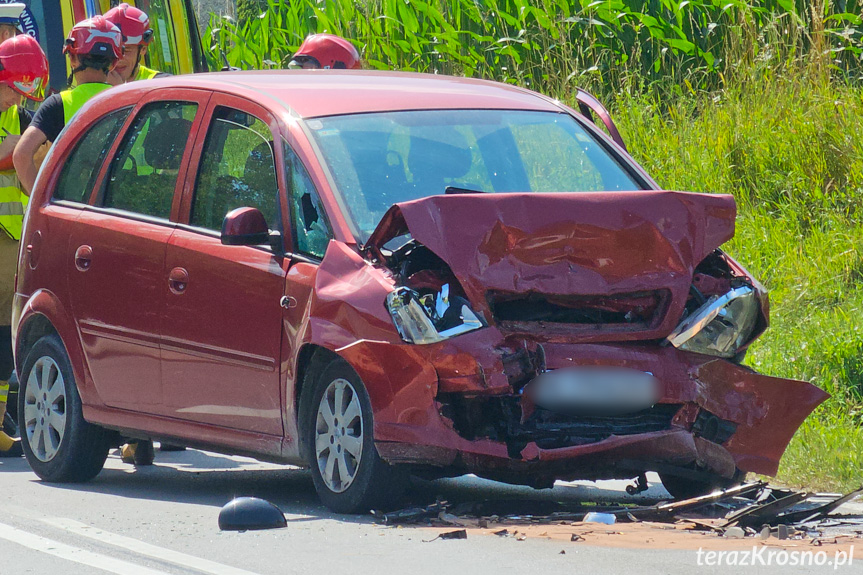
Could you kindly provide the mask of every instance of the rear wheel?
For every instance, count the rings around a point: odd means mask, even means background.
[[[36,342],[24,362],[18,402],[19,422],[24,453],[33,471],[43,480],[54,482],[78,482],[90,480],[101,471],[109,450],[108,432],[102,428],[88,423],[83,419],[81,402],[68,356],[62,342],[57,335],[49,335],[41,338]]]
[[[334,511],[342,513],[361,513],[383,506],[386,502],[393,503],[407,482],[404,474],[380,459],[373,441],[373,415],[368,394],[360,378],[344,360],[333,360],[317,374],[310,374],[305,383],[300,403],[300,422],[302,430],[304,456],[310,465],[316,490],[323,503]]]

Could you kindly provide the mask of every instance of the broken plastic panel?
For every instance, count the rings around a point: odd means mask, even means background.
[[[421,297],[415,290],[400,286],[387,296],[386,304],[395,326],[403,340],[409,343],[420,344],[434,343],[486,326],[472,310],[464,298],[457,297],[449,298],[449,284],[445,284],[437,294],[427,294]]]
[[[666,339],[678,349],[727,358],[735,356],[744,345],[749,341],[758,321],[759,311],[759,304],[755,290],[749,286],[741,286],[721,296],[713,296],[690,316],[684,319]]]

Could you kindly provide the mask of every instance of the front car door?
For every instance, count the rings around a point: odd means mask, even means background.
[[[283,431],[282,410],[284,392],[280,374],[281,325],[285,275],[288,261],[268,246],[222,246],[220,239],[221,223],[228,212],[239,207],[256,207],[263,213],[271,230],[285,231],[280,199],[285,192],[279,151],[274,135],[279,133],[276,121],[265,109],[249,101],[216,93],[208,109],[207,126],[196,145],[197,171],[188,173],[182,218],[188,225],[179,226],[169,242],[166,257],[166,275],[183,280],[167,291],[162,316],[162,350],[165,415],[181,419],[273,437],[273,443],[262,449],[278,452]]]
[[[191,150],[188,144],[194,137],[202,118],[208,94],[193,90],[171,90],[171,100],[160,100],[161,90],[150,93],[131,116],[124,134],[107,163],[106,172],[90,201],[91,206],[81,213],[70,236],[67,261],[70,299],[86,358],[98,394],[108,406],[152,413],[161,402],[161,373],[159,337],[160,313],[166,288],[164,251],[175,227],[170,218],[180,205],[175,195]]]

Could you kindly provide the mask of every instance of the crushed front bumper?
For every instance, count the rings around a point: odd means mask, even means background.
[[[767,377],[730,361],[652,344],[594,344],[542,343],[542,361],[548,369],[591,366],[625,368],[651,373],[660,383],[661,399],[648,411],[620,417],[537,417],[537,413],[522,409],[521,389],[536,374],[538,345],[522,338],[506,337],[492,327],[432,345],[416,346],[363,342],[351,347],[346,357],[368,385],[375,414],[375,439],[380,456],[391,463],[431,466],[523,483],[540,483],[555,479],[627,478],[643,471],[662,471],[670,467],[697,470],[729,478],[739,470],[774,476],[788,442],[805,418],[829,395],[807,382]]]

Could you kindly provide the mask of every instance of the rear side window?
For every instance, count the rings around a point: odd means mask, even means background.
[[[68,158],[62,171],[53,195],[53,200],[63,200],[83,203],[87,202],[98,174],[105,158],[117,135],[120,128],[130,113],[131,108],[125,108],[111,113],[100,120],[80,139],[72,153]]]
[[[215,112],[208,131],[197,181],[190,221],[191,225],[217,231],[221,229],[225,214],[238,207],[255,207],[263,213],[270,229],[279,229],[277,216],[278,196],[279,192],[275,168],[272,135],[267,125],[257,117],[235,109],[219,107]]]
[[[112,161],[103,199],[103,206],[165,219],[169,218],[179,172],[197,107],[195,103],[181,102],[160,102],[146,105],[138,115]]]

